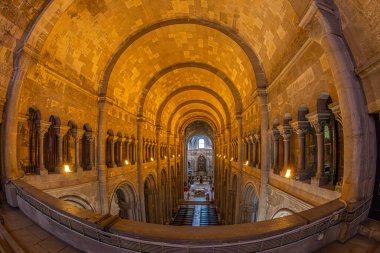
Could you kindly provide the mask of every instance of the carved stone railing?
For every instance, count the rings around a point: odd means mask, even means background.
[[[305,239],[315,240],[322,240],[330,229],[336,229],[338,224],[344,222],[352,222],[368,210],[370,205],[370,200],[365,201],[351,210],[347,210],[346,204],[339,200],[335,200],[318,207],[286,217],[254,223],[220,226],[200,227],[200,228],[169,226],[137,222],[121,219],[116,216],[106,215],[100,215],[87,210],[81,209],[66,203],[47,194],[20,180],[12,181],[16,191],[20,209],[28,216],[42,227],[49,230],[48,222],[53,229],[49,232],[54,234],[59,228],[63,230],[56,235],[75,247],[91,252],[110,248],[116,252],[130,251],[139,252],[258,252],[285,247],[292,247],[296,248],[298,243],[305,244]],[[89,250],[85,242],[77,242],[82,239],[91,239],[86,241],[96,245]],[[321,247],[325,244],[318,242],[317,247]],[[62,231],[67,234],[66,238],[62,237]],[[330,238],[327,243],[337,238]],[[71,232],[74,236],[70,237]]]

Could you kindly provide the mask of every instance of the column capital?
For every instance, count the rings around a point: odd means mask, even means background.
[[[307,132],[308,128],[310,124],[308,121],[294,121],[296,122],[291,122],[290,124],[294,132],[298,134],[297,135],[301,137],[305,135]]]
[[[280,130],[280,135],[283,137],[284,141],[289,141],[291,137],[292,133],[292,129],[290,125],[280,125],[279,127],[278,125],[279,132]]]
[[[329,105],[328,106],[330,110],[331,110],[334,115],[336,120],[343,126],[342,117],[339,103],[338,102],[334,102]]]
[[[309,35],[311,39],[319,43],[320,43],[323,37],[329,34],[334,34],[338,36],[342,36],[342,33],[340,21],[340,17],[337,7],[332,3],[328,3],[322,0],[312,0],[312,1],[304,16],[301,19],[299,26],[305,30]]]
[[[322,133],[323,129],[323,125],[330,119],[330,113],[325,112],[323,113],[319,113],[307,114],[306,117],[311,124],[315,129],[317,134]]]
[[[280,130],[276,129],[278,128],[274,128],[270,130],[269,131],[269,132],[274,139],[274,140],[278,141],[280,136]]]

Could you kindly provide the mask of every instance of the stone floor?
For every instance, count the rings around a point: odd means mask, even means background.
[[[380,243],[372,239],[370,239],[361,235],[357,235],[345,243],[344,244],[337,242],[332,243],[321,249],[315,252],[320,253],[380,253]]]
[[[3,217],[5,222],[4,225],[6,229],[9,233],[24,251],[30,253],[77,253],[82,252],[60,240],[55,237],[41,228],[23,214],[19,209],[8,206],[1,206],[0,213]]]

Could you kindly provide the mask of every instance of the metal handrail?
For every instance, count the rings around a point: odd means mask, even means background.
[[[259,252],[284,246],[304,239],[311,236],[318,234],[339,223],[347,221],[348,213],[345,207],[325,217],[296,229],[264,238],[253,240],[241,241],[219,244],[201,245],[177,244],[173,243],[149,241],[113,234],[91,226],[58,211],[43,203],[39,200],[27,193],[26,191],[14,184],[16,188],[18,196],[28,203],[34,208],[48,217],[54,222],[64,226],[70,230],[86,237],[111,246],[138,252],[172,252],[188,252],[193,249],[195,250],[206,249],[211,252],[228,249],[239,252],[242,250],[252,252]],[[369,208],[368,201],[353,211],[355,217],[359,217],[363,213]]]

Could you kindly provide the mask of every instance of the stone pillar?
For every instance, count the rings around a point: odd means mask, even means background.
[[[106,112],[109,106],[113,102],[109,98],[105,97],[99,97],[98,102],[99,115],[98,126],[98,150],[97,148],[98,156],[98,161],[97,168],[98,172],[99,192],[101,211],[102,214],[105,214],[109,212],[108,198],[107,191],[107,176],[106,153],[106,137],[107,139],[106,130]]]
[[[330,113],[313,113],[315,114],[310,114],[306,115],[306,117],[315,129],[317,142],[317,171],[315,177],[312,178],[312,183],[317,185],[319,186],[323,185],[327,183],[327,178],[323,177],[324,163],[324,141],[323,130],[324,124],[328,121],[330,117]]]
[[[44,136],[47,131],[49,126],[45,125],[41,125],[43,124],[41,122],[38,131],[39,142],[38,151],[38,155],[39,159],[38,163],[39,167],[39,173],[40,175],[44,175],[48,174],[48,172],[44,165]]]
[[[277,128],[273,128],[271,131],[272,140],[273,144],[273,173],[278,174],[280,174],[279,161],[279,144],[280,132]]]
[[[284,155],[283,160],[284,158],[284,164],[283,162],[284,167],[279,169],[282,170],[282,174],[284,175],[289,167],[290,151],[290,145],[292,130],[290,126],[291,125],[281,125],[283,126],[279,126],[280,133],[283,138],[284,149]]]
[[[252,140],[252,151],[253,149],[252,156],[252,165],[253,167],[257,167],[256,159],[257,155],[257,141],[253,133]]]
[[[78,134],[78,130],[75,130],[75,133],[72,132],[72,134],[74,138],[74,148],[75,152],[74,163],[74,170],[78,172],[79,172],[83,169],[80,168],[79,159],[80,161],[79,146],[79,142],[81,134]]]
[[[261,158],[260,160],[261,170],[260,195],[258,214],[258,220],[260,221],[266,219],[266,212],[268,204],[268,193],[269,173],[270,169],[269,162],[270,149],[269,144],[269,137],[268,133],[269,123],[268,100],[267,89],[258,89],[257,92],[259,101],[260,115],[260,128],[261,150],[260,154]]]
[[[143,120],[142,116],[138,116],[137,119],[137,152],[135,152],[135,155],[137,155],[137,164],[138,184],[139,204],[140,206],[142,221],[146,222],[146,216],[144,198],[144,184],[142,171],[143,167],[142,165],[143,160],[142,153],[142,144],[143,146],[142,139],[142,124]]]
[[[294,131],[297,135],[299,151],[298,154],[298,162],[297,167],[295,171],[296,179],[300,180],[304,180],[308,178],[307,177],[305,166],[305,162],[306,160],[305,156],[306,152],[305,141],[305,135],[307,132],[309,124],[309,122],[302,121],[298,121],[296,122],[292,122],[291,125]]]
[[[60,126],[54,126],[58,144],[57,156],[58,154],[58,164],[56,166],[55,171],[59,173],[64,173],[64,171],[62,163],[62,146],[60,130]]]
[[[341,109],[342,119],[344,130],[344,139],[345,143],[344,156],[344,166],[345,170],[342,189],[342,198],[349,203],[354,203],[368,197],[368,192],[366,188],[370,187],[369,183],[375,175],[375,170],[371,168],[368,158],[370,137],[369,134],[369,117],[364,95],[362,91],[362,87],[360,82],[355,74],[355,65],[344,37],[340,21],[341,19],[339,11],[332,1],[313,0],[300,23],[300,26],[305,29],[313,40],[320,44],[324,52],[329,63],[337,92]]]
[[[235,217],[233,217],[234,221],[235,224],[239,222],[240,212],[240,203],[242,198],[243,186],[243,134],[243,127],[242,116],[240,115],[236,115],[236,119],[238,123],[238,134],[237,132],[238,137],[237,141],[238,165],[237,189],[236,194],[235,213]]]

